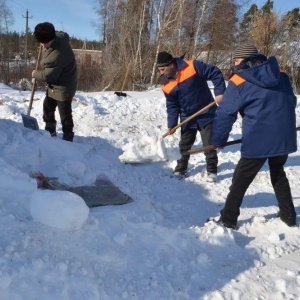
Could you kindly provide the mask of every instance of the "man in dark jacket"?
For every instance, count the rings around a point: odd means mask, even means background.
[[[225,84],[223,76],[221,72],[217,67],[195,60],[185,60],[181,57],[175,58],[170,54],[166,52],[159,52],[157,60],[157,66],[162,78],[162,88],[166,98],[168,130],[169,134],[176,132],[172,129],[178,124],[179,115],[181,122],[212,102],[216,101],[217,103],[220,101],[225,90]],[[179,145],[181,157],[177,162],[174,173],[186,174],[190,155],[182,154],[191,149],[196,139],[197,131],[200,131],[203,146],[210,145],[212,123],[214,115],[217,106],[213,106],[184,125],[181,129],[181,139]],[[218,158],[216,150],[210,150],[204,152],[206,158],[207,168],[207,181],[212,182],[216,182]],[[207,83],[210,79],[214,86],[215,101]]]
[[[46,124],[45,128],[52,136],[56,136],[56,127],[55,112],[57,106],[58,108],[62,125],[63,139],[67,141],[73,141],[74,134],[73,131],[74,124],[72,114],[72,99],[75,95],[77,84],[77,67],[74,54],[69,43],[69,37],[67,33],[55,31],[53,24],[47,22],[36,24],[34,34],[38,42],[42,44],[44,48],[43,55],[41,62],[41,70],[34,70],[32,73],[32,77],[47,83],[47,91],[43,106],[43,118]]]
[[[221,102],[217,109],[213,124],[212,143],[215,149],[223,147],[227,140],[233,124],[236,120],[239,112],[242,117],[242,132],[241,157],[235,169],[232,181],[226,201],[225,206],[221,211],[219,222],[229,228],[236,228],[238,218],[242,201],[247,189],[266,161],[268,161],[271,181],[279,207],[279,218],[289,226],[296,226],[296,215],[289,184],[284,169],[284,165],[288,158],[288,154],[297,151],[296,128],[296,117],[295,113],[296,99],[288,76],[279,69],[278,63],[275,57],[268,58],[258,52],[255,46],[246,44],[238,47],[234,55],[234,68],[228,86]]]

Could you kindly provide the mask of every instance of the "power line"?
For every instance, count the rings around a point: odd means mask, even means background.
[[[28,19],[33,17],[31,16],[30,18],[28,15],[28,8],[26,11],[26,16],[24,16],[22,15],[23,18],[26,18],[26,24],[25,39],[25,66],[27,69],[27,58],[28,48],[27,50],[28,46]]]

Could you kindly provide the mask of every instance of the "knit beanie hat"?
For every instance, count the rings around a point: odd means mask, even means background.
[[[38,42],[43,43],[47,43],[55,38],[55,30],[54,25],[48,22],[43,22],[45,23],[40,23],[36,25],[34,32],[35,37]]]
[[[243,59],[253,55],[258,54],[258,50],[257,49],[254,45],[246,44],[245,45],[241,45],[237,47],[234,53],[233,58],[243,58]]]
[[[174,60],[173,56],[167,52],[163,51],[164,52],[160,52],[158,53],[157,62],[157,67],[162,67],[170,65]]]

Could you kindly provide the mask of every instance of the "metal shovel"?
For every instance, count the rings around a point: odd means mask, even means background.
[[[27,114],[21,114],[23,122],[24,127],[34,130],[39,130],[39,128],[37,120],[33,117],[30,116],[30,112],[31,112],[34,95],[36,87],[36,80],[37,79],[33,78],[33,82],[31,95],[29,103],[29,108],[28,106]],[[39,65],[40,60],[42,51],[42,45],[40,45],[39,49],[37,62],[35,70],[37,70]]]

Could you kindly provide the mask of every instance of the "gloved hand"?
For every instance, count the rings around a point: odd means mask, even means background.
[[[223,95],[219,95],[215,97],[215,101],[217,104],[218,105],[221,101],[223,97]]]

